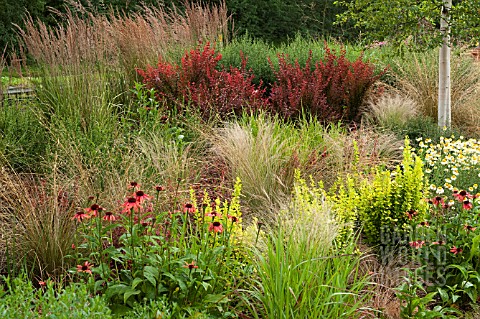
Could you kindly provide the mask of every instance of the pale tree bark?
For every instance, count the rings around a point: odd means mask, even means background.
[[[443,42],[440,49],[439,60],[439,71],[438,104],[438,126],[442,128],[450,128],[451,124],[451,94],[450,71],[450,37],[449,14],[452,4],[452,0],[445,0],[442,9],[442,15],[440,29],[443,35]]]

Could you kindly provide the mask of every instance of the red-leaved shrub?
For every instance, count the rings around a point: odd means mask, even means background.
[[[382,74],[375,75],[373,65],[363,61],[361,55],[355,62],[351,62],[345,57],[346,53],[343,49],[338,57],[325,44],[325,60],[316,62],[313,71],[311,65],[311,52],[304,68],[299,65],[297,60],[293,65],[287,61],[288,57],[284,55],[278,55],[279,66],[277,71],[270,59],[270,65],[276,75],[276,81],[272,87],[270,98],[271,102],[270,108],[273,113],[277,113],[284,118],[296,118],[300,116],[302,110],[324,122],[329,122],[341,120],[348,122],[357,121],[360,115],[360,107],[367,91]]]
[[[156,98],[167,106],[183,113],[186,104],[193,106],[206,120],[214,114],[226,119],[229,115],[239,114],[244,110],[268,110],[286,119],[295,119],[301,115],[302,110],[323,122],[334,122],[340,120],[347,122],[357,121],[360,116],[360,108],[367,91],[382,74],[374,74],[374,66],[362,60],[362,55],[354,63],[347,60],[343,49],[337,57],[325,44],[325,60],[316,62],[313,69],[311,51],[305,67],[301,67],[297,61],[293,64],[288,62],[288,56],[279,55],[278,71],[269,59],[270,65],[276,76],[276,82],[271,85],[270,97],[265,97],[265,89],[260,89],[261,85],[257,86],[252,83],[254,75],[246,69],[247,60],[242,54],[242,67],[219,70],[217,66],[222,57],[207,43],[202,50],[196,49],[185,54],[181,61],[181,65],[173,65],[160,61],[156,68],[150,66],[145,70],[137,70],[147,88],[155,88]]]
[[[159,61],[157,68],[149,67],[145,70],[137,70],[138,74],[143,77],[143,82],[148,89],[155,88],[156,98],[169,107],[175,107],[177,111],[184,111],[184,106],[188,101],[191,106],[195,107],[204,118],[208,118],[216,114],[223,118],[227,117],[232,114],[240,114],[244,109],[253,110],[264,109],[268,103],[264,96],[264,91],[252,83],[254,75],[246,70],[246,60],[242,55],[242,65],[240,69],[232,67],[228,70],[217,70],[217,65],[221,58],[221,54],[216,54],[207,42],[202,51],[198,49],[192,50],[183,57],[180,66]]]

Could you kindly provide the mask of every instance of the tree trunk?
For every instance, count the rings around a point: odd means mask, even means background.
[[[438,126],[442,128],[450,128],[451,124],[451,96],[450,73],[450,37],[449,14],[452,4],[452,0],[445,0],[442,9],[442,15],[440,29],[443,35],[443,42],[440,49],[439,60],[439,77],[438,100]]]

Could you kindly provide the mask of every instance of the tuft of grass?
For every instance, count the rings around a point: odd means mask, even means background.
[[[392,69],[397,78],[397,85],[402,94],[407,95],[415,101],[419,108],[420,113],[437,120],[438,90],[438,52],[432,50],[424,53],[411,53],[407,54],[402,58],[395,59]],[[478,102],[480,95],[480,69],[470,57],[460,54],[453,54],[451,61],[451,90],[452,112],[452,123],[455,127],[464,128],[469,131],[474,131],[474,127],[478,127],[480,117],[478,111],[480,106]]]
[[[239,177],[242,181],[246,204],[260,219],[267,218],[279,208],[279,204],[289,194],[288,175],[293,173],[293,167],[287,165],[291,154],[288,138],[282,138],[277,133],[279,124],[269,120],[265,117],[261,116],[257,118],[251,118],[251,125],[243,125],[239,122],[226,124],[224,128],[220,128],[209,138],[212,145],[211,153],[225,159],[228,164],[231,177]]]
[[[414,100],[406,96],[396,93],[386,93],[376,100],[371,100],[368,104],[365,116],[367,121],[382,128],[390,128],[402,125],[413,118],[418,114],[418,106]]]
[[[338,229],[333,212],[326,204],[322,195],[308,188],[296,187],[292,201],[277,219],[277,224],[271,228],[265,239],[265,243],[260,245],[266,249],[254,249],[253,258],[257,276],[254,289],[248,291],[250,298],[249,306],[255,318],[360,318],[368,295],[360,293],[367,287],[367,278],[358,274],[360,256],[354,253],[356,240],[353,236],[342,249],[336,249],[334,242]]]
[[[2,189],[0,196],[1,207],[0,212],[2,216],[0,227],[6,238],[5,242],[1,243],[3,251],[7,251],[7,273],[15,273],[22,262],[31,274],[40,278],[57,277],[63,274],[68,267],[65,257],[70,251],[75,235],[75,225],[71,219],[79,203],[73,181],[60,179],[57,174],[48,179],[44,179],[34,175],[19,175],[3,169],[0,175],[0,182]]]
[[[353,169],[358,172],[369,172],[371,168],[377,165],[391,165],[401,160],[401,148],[403,141],[388,133],[379,133],[369,129],[363,128],[349,132],[340,126],[322,127],[319,122],[305,118],[296,123],[285,123],[278,119],[262,115],[247,116],[236,122],[227,124],[207,137],[212,158],[218,158],[228,166],[228,174],[230,181],[239,176],[243,183],[244,202],[250,211],[245,214],[247,218],[254,216],[260,219],[269,220],[278,213],[280,203],[290,195],[293,186],[295,169],[299,169],[307,175],[312,175],[315,180],[321,180],[327,189],[341,176],[345,175]]]

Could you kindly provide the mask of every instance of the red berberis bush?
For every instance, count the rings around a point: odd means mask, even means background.
[[[216,54],[207,42],[202,51],[198,49],[192,50],[183,57],[180,66],[159,61],[157,68],[149,67],[145,70],[137,70],[138,74],[143,77],[143,82],[148,89],[155,88],[156,98],[169,107],[175,107],[177,111],[184,111],[184,106],[187,101],[206,119],[217,113],[221,118],[225,118],[232,114],[240,114],[244,109],[251,110],[264,109],[268,102],[264,97],[264,91],[252,83],[254,75],[246,70],[246,58],[242,57],[242,65],[240,69],[233,67],[228,70],[218,70],[217,66],[221,58],[221,54]]]
[[[383,73],[375,74],[375,69],[373,65],[364,61],[362,56],[352,63],[345,57],[346,51],[342,49],[339,56],[335,55],[325,43],[325,59],[315,63],[315,69],[311,68],[311,53],[303,69],[296,60],[295,64],[288,63],[288,56],[278,55],[279,64],[277,70],[270,59],[269,61],[277,79],[272,87],[270,99],[272,112],[280,114],[283,118],[298,118],[303,110],[324,122],[333,122],[341,119],[347,122],[357,121],[360,116],[360,108],[363,100],[368,90]]]

